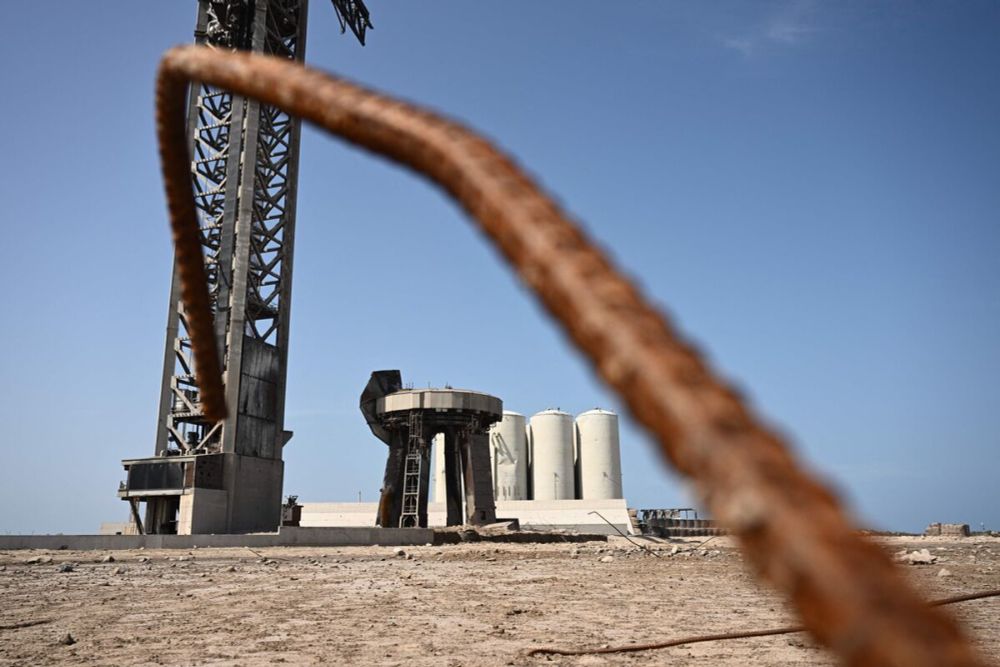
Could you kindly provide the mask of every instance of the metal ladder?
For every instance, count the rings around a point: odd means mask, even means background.
[[[420,411],[411,411],[409,419],[409,432],[407,449],[404,467],[402,506],[399,527],[419,527],[419,519],[421,471],[423,458],[423,436],[422,417]]]

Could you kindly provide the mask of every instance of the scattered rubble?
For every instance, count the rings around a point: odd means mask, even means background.
[[[937,555],[932,555],[927,548],[911,551],[903,550],[895,554],[895,561],[912,565],[917,565],[934,564],[938,559]]]

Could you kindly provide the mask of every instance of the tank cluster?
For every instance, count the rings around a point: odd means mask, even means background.
[[[611,411],[596,409],[585,412],[574,418],[566,412],[549,409],[536,414],[528,420],[518,412],[504,411],[502,420],[491,427],[490,438],[495,498],[499,501],[514,500],[612,499],[622,498],[620,448],[618,415]]]

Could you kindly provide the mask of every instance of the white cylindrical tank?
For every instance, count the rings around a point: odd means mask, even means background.
[[[621,465],[618,415],[613,412],[600,409],[595,409],[580,414],[576,420],[576,441],[578,472],[580,483],[579,496],[583,499],[622,499]]]
[[[434,502],[441,503],[446,502],[447,493],[446,488],[445,463],[444,450],[444,434],[439,433],[434,436],[432,442],[434,466],[433,469],[435,478],[434,481]]]
[[[493,461],[495,499],[499,501],[510,500],[527,500],[527,458],[528,448],[525,416],[511,411],[504,411],[501,421],[492,425],[490,429],[491,457]]]
[[[534,500],[558,500],[574,498],[574,425],[572,416],[559,410],[545,410],[531,417],[530,422],[532,457],[532,484]]]

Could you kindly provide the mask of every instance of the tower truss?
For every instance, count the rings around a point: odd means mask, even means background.
[[[283,472],[282,449],[292,435],[283,428],[300,129],[300,122],[277,109],[210,86],[192,86],[188,112],[192,176],[218,347],[221,352],[228,418],[218,423],[204,418],[194,377],[194,359],[175,270],[171,288],[154,458],[125,461],[128,477],[118,494],[132,503],[134,518],[138,519],[137,502],[146,501],[146,532],[240,532],[276,529],[279,522]],[[305,51],[308,0],[199,0],[195,42],[212,48],[251,51],[301,62]],[[201,502],[194,484],[195,470],[212,470],[212,500]],[[162,469],[169,461],[185,467],[160,479],[152,468]],[[213,457],[218,464],[199,462],[199,457]],[[198,505],[212,505],[209,514],[198,509]]]

